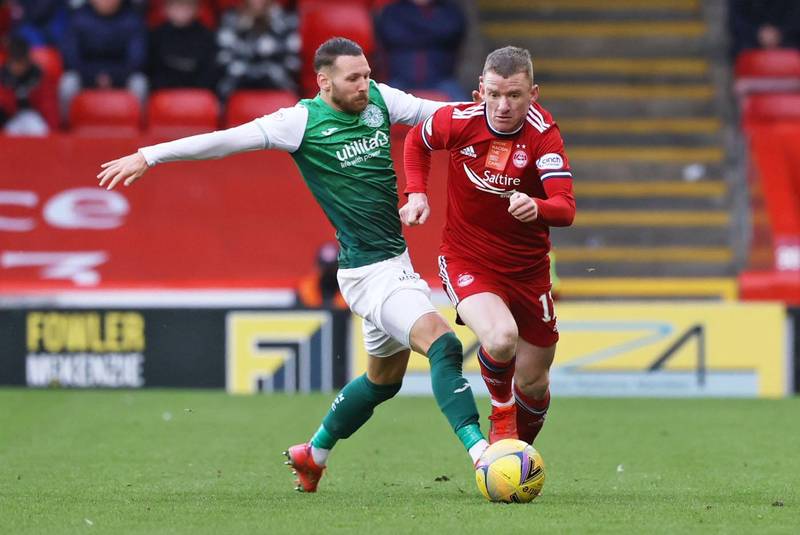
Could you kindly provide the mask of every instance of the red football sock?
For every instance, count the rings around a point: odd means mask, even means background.
[[[508,404],[512,399],[512,384],[515,367],[515,357],[507,362],[496,361],[482,346],[478,351],[478,358],[482,377],[489,391],[494,404]]]
[[[539,433],[544,423],[550,402],[550,393],[548,389],[543,400],[537,400],[522,393],[515,384],[514,389],[514,397],[516,402],[517,412],[517,428],[519,439],[532,444]]]

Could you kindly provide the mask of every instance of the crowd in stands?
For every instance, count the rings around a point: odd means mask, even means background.
[[[466,19],[454,0],[0,0],[0,124],[6,135],[44,135],[58,129],[70,130],[91,106],[130,114],[130,107],[137,109],[133,118],[152,116],[158,94],[185,89],[185,97],[167,99],[166,109],[185,106],[192,111],[202,100],[217,114],[217,125],[229,126],[227,117],[269,113],[271,109],[259,110],[258,94],[272,93],[264,102],[287,104],[318,92],[310,59],[318,45],[333,35],[344,35],[362,44],[373,65],[374,77],[408,91],[422,90],[448,100],[466,100],[468,96],[455,79],[458,54],[466,33]],[[229,106],[238,102],[239,115]],[[243,115],[240,103],[249,102]]]

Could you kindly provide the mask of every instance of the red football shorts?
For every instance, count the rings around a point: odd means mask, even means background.
[[[548,274],[543,278],[528,280],[518,280],[505,277],[497,273],[477,267],[458,258],[439,256],[439,273],[444,289],[452,303],[457,307],[459,302],[472,295],[486,292],[498,295],[507,305],[517,324],[519,336],[529,343],[541,347],[549,347],[559,340],[556,317],[552,297],[550,293],[551,285]],[[457,315],[456,322],[463,325],[462,320]]]

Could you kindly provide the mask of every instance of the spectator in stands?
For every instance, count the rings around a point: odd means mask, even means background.
[[[147,94],[147,77],[143,74],[147,56],[147,34],[144,22],[140,14],[121,0],[89,0],[89,3],[72,14],[63,47],[64,57],[68,71],[62,77],[59,89],[59,97],[62,113],[67,116],[70,103],[81,88],[118,88],[127,87],[143,102]]]
[[[298,31],[298,20],[296,14],[285,11],[274,0],[246,0],[240,9],[228,11],[223,15],[217,35],[219,48],[218,61],[226,69],[218,85],[218,92],[221,98],[226,99],[237,89],[280,89],[296,91],[298,74],[300,69],[300,39]]]
[[[447,93],[452,100],[468,100],[467,95],[456,79],[459,49],[466,35],[466,19],[460,7],[450,0],[398,0],[385,6],[378,16],[376,22],[376,34],[387,56],[389,73],[389,84],[403,90],[432,89]]]
[[[32,47],[41,46],[58,46],[62,41],[68,24],[68,12],[66,0],[11,0],[14,23],[14,34],[24,38]]]
[[[347,306],[340,292],[337,279],[338,261],[338,245],[334,242],[326,242],[318,249],[316,262],[317,266],[315,272],[301,279],[297,289],[298,302],[307,308],[329,308],[345,310]]]
[[[796,48],[800,47],[800,3],[796,0],[729,0],[729,15],[732,37],[732,52],[735,58],[741,51],[746,49],[789,47]]]
[[[214,89],[217,78],[216,49],[214,33],[197,20],[199,4],[198,0],[167,0],[165,4],[166,21],[151,32],[149,38],[149,80],[152,89],[191,87]]]
[[[0,89],[3,93],[0,103],[0,123],[4,123],[4,132],[8,135],[31,136],[43,136],[48,134],[49,130],[48,125],[37,106],[37,100],[41,101],[43,74],[42,70],[31,60],[29,46],[26,40],[18,36],[11,39],[6,63],[0,69]]]

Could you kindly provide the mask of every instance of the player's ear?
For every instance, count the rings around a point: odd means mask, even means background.
[[[329,91],[331,87],[331,82],[329,74],[324,71],[325,70],[320,70],[317,74],[317,81],[318,85],[323,92]]]
[[[539,97],[539,88],[538,84],[533,84],[532,88],[531,89],[531,103],[536,102]]]
[[[483,77],[482,74],[479,78],[478,91],[478,95],[481,101],[486,99],[485,98],[485,93],[484,88]]]

